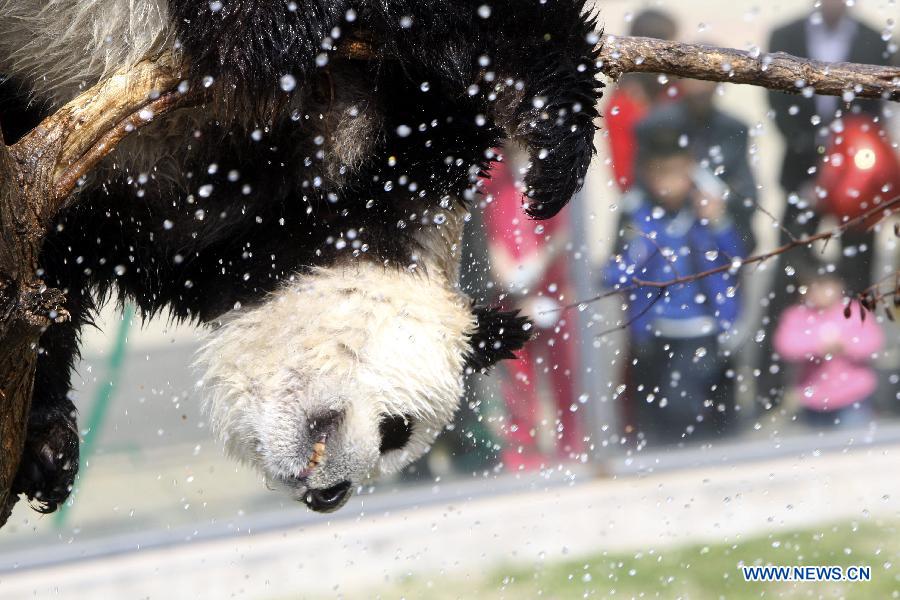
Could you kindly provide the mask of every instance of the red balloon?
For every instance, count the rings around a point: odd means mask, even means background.
[[[900,158],[892,146],[888,137],[879,125],[867,117],[852,115],[842,119],[843,129],[832,134],[825,157],[818,170],[817,187],[825,194],[822,204],[822,211],[835,215],[841,222],[861,216],[879,205],[900,195]],[[880,220],[880,215],[875,215],[859,226],[870,226]]]

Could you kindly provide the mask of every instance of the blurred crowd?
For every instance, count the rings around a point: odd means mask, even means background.
[[[875,227],[860,215],[900,195],[900,153],[885,124],[882,102],[855,99],[849,91],[843,98],[769,92],[770,113],[785,146],[780,175],[782,206],[776,213],[760,206],[759,187],[750,161],[747,123],[718,107],[718,84],[631,73],[611,89],[603,126],[615,184],[621,192],[616,239],[607,264],[595,276],[599,290],[618,293],[626,310],[617,328],[627,333],[626,360],[616,361],[617,434],[634,447],[676,444],[739,434],[742,429],[738,388],[751,395],[752,421],[773,410],[813,430],[866,425],[900,406],[898,366],[877,366],[886,346],[892,346],[885,312],[871,313],[860,298],[896,271],[896,250],[878,249]],[[597,426],[584,420],[583,342],[576,311],[561,310],[582,299],[575,296],[572,230],[580,225],[569,213],[544,223],[522,217],[520,183],[528,161],[508,147],[486,183],[486,194],[469,235],[464,286],[479,301],[520,309],[536,322],[534,342],[502,370],[499,389],[485,390],[483,381],[474,378],[460,431],[465,443],[450,454],[469,458],[466,467],[499,462],[509,470],[525,470],[584,457]],[[821,61],[896,64],[896,48],[853,13],[844,0],[820,0],[810,13],[773,31],[764,52],[780,51]],[[632,18],[630,35],[679,40],[678,21],[662,10],[645,10]],[[759,214],[781,233],[776,246],[793,245],[791,251],[748,266],[744,260],[772,248],[758,248]],[[761,267],[770,273],[764,286],[747,284],[748,272]],[[841,228],[826,244],[802,244],[797,240]],[[748,311],[760,316],[747,326]]]

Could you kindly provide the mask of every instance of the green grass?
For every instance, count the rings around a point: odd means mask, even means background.
[[[650,549],[630,554],[601,554],[564,563],[540,564],[493,569],[483,576],[464,578],[414,576],[389,588],[367,590],[364,598],[441,600],[458,598],[513,599],[527,598],[698,599],[819,599],[846,598],[877,599],[900,598],[900,541],[895,523],[866,522],[866,524],[846,523],[803,531],[775,533],[762,537],[714,545],[700,545],[656,551]],[[767,565],[864,565],[872,567],[872,581],[864,583],[746,583],[738,565]]]

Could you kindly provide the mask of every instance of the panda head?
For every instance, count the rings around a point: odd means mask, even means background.
[[[349,262],[296,275],[292,281],[254,308],[234,311],[212,335],[199,354],[211,424],[231,455],[256,467],[273,487],[282,488],[317,512],[329,512],[340,508],[358,485],[371,475],[395,472],[422,456],[452,419],[462,395],[464,370],[478,324],[469,301],[440,273],[411,272],[368,262]]]

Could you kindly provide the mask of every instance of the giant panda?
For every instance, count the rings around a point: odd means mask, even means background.
[[[188,67],[187,85],[208,87],[209,101],[159,120],[125,141],[82,186],[76,203],[57,220],[42,251],[39,274],[49,285],[65,290],[70,321],[50,327],[41,338],[26,447],[15,490],[43,512],[54,511],[69,495],[78,465],[78,437],[69,374],[78,355],[79,333],[107,297],[134,302],[146,319],[166,312],[171,318],[208,325],[211,332],[198,357],[210,421],[231,455],[257,468],[269,482],[319,512],[338,510],[366,477],[399,470],[421,456],[452,419],[460,399],[464,372],[485,370],[520,347],[528,338],[528,323],[518,315],[476,306],[458,290],[461,234],[497,147],[510,139],[530,152],[523,207],[532,218],[552,218],[581,186],[592,157],[598,99],[597,22],[583,0],[0,0],[0,120],[8,144],[45,116],[113,71],[168,50],[178,53]],[[367,60],[341,59],[334,50],[351,35],[368,39],[373,53]]]

